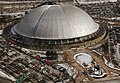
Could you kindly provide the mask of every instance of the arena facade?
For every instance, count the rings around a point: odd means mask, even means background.
[[[77,48],[82,47],[84,48],[91,47],[98,44],[101,41],[106,37],[107,33],[107,27],[105,27],[96,23],[86,12],[79,8],[73,6],[67,5],[45,5],[40,7],[39,7],[31,11],[19,22],[12,27],[10,33],[10,38],[11,40],[16,42],[20,45],[32,48],[33,49],[37,48],[38,49],[68,49],[76,47]]]

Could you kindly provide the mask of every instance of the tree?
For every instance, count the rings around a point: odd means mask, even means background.
[[[107,54],[108,54],[109,51],[108,47],[108,43],[107,43],[103,45],[102,43],[103,50],[104,48],[104,53]]]
[[[43,79],[39,82],[42,83],[46,83],[46,78],[44,77],[41,78]]]
[[[85,63],[83,63],[83,66],[85,67],[89,66]]]
[[[25,15],[28,14],[28,11],[25,11]]]
[[[0,14],[3,14],[3,12],[2,10]]]
[[[54,60],[58,58],[58,55],[56,51],[47,51],[46,53],[47,59],[51,59],[50,60],[54,59]]]
[[[112,60],[112,63],[117,66],[119,66],[118,62],[116,60]]]

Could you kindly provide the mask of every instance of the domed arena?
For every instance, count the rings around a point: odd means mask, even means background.
[[[60,0],[56,2],[56,0],[48,1],[44,0],[41,3],[41,0],[37,0],[37,2],[26,2],[22,1],[13,3],[10,2],[8,7],[8,2],[3,4],[2,3],[4,10],[10,9],[7,14],[5,11],[1,15],[0,19],[2,19],[1,24],[2,29],[0,29],[0,83],[89,83],[93,82],[97,83],[101,82],[108,83],[108,82],[119,83],[120,73],[120,43],[120,21],[116,19],[120,17],[117,12],[118,2],[113,3],[113,2],[97,2],[99,3],[87,2],[75,3],[71,0]],[[15,13],[14,12],[8,13],[14,9]],[[17,7],[19,7],[19,11],[16,11]],[[116,13],[114,15],[113,13],[116,9]],[[60,1],[65,1],[61,3]],[[24,5],[24,10],[22,9]],[[112,80],[117,79],[114,81]]]
[[[26,15],[24,17],[21,21],[14,25],[11,29],[11,37],[10,35],[11,40],[23,45],[21,46],[24,46],[29,47],[33,49],[37,48],[38,49],[69,49],[73,47],[90,47],[93,45],[94,45],[103,39],[103,38],[106,34],[106,32],[103,27],[96,23],[86,12],[79,8],[69,5],[43,5],[43,6],[36,8],[31,11]]]

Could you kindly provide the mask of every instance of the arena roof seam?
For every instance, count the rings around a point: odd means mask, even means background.
[[[70,27],[70,25],[66,15],[65,14],[64,9],[63,11],[62,7],[59,6],[59,7],[63,13],[66,19],[68,26]],[[62,28],[63,28],[63,27],[62,26]],[[72,28],[70,28],[70,29],[71,29]],[[64,32],[63,31],[63,33],[64,33]],[[64,37],[65,37],[65,36],[64,35]]]
[[[50,7],[49,8],[45,10],[39,18],[35,26],[35,31],[34,35],[36,38],[36,34],[38,27],[39,23],[43,16],[49,9]]]

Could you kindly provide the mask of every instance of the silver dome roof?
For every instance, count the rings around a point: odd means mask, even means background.
[[[34,9],[23,18],[17,25],[12,28],[15,32],[23,36],[30,37],[30,38],[47,39],[67,39],[80,37],[88,35],[93,33],[97,31],[99,27],[99,25],[93,21],[93,19],[85,12],[81,9],[73,6],[67,5],[46,5],[39,7],[35,9]]]

